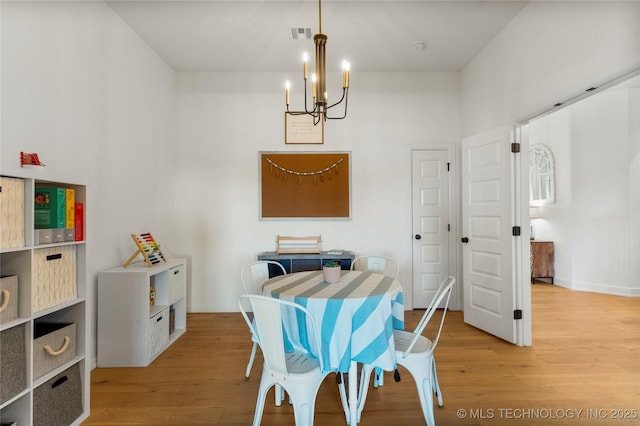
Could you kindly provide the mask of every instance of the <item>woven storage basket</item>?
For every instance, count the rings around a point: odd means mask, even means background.
[[[76,323],[65,323],[35,322],[33,349],[33,361],[34,377],[37,378],[73,359],[76,354]]]
[[[33,271],[32,282],[33,286],[32,303],[32,310],[36,312],[58,305],[67,301],[75,299],[77,296],[76,273],[76,246],[60,246],[58,247],[44,248],[35,250],[33,258]]]
[[[149,319],[149,331],[148,356],[152,357],[161,352],[168,343],[169,341],[169,309],[167,307]]]
[[[25,239],[24,232],[25,228],[24,221],[24,207],[25,203],[24,194],[24,180],[16,178],[0,177],[0,247],[4,248],[21,247],[25,246]]]

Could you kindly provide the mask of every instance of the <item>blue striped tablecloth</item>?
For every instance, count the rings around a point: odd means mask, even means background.
[[[324,367],[326,371],[348,372],[352,361],[372,365],[390,371],[396,369],[393,329],[404,329],[404,310],[402,288],[399,282],[391,277],[377,273],[356,271],[343,271],[340,282],[332,284],[324,283],[322,271],[306,271],[275,277],[265,282],[263,286],[263,295],[274,297],[298,303],[308,309],[321,329],[321,341],[325,363]],[[307,329],[302,319],[295,317],[289,319],[285,325],[289,347],[303,348],[312,353],[316,350],[310,348],[306,337]]]

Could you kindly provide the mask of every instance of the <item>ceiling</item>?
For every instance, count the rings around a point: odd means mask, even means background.
[[[186,0],[169,1],[161,0],[117,0],[106,2],[159,56],[177,71],[206,71],[233,72],[256,71],[269,72],[301,69],[302,52],[306,51],[313,57],[313,41],[304,38],[293,41],[290,28],[311,28],[311,34],[318,33],[318,3],[314,0],[285,1],[267,0],[256,1]],[[343,59],[350,61],[353,72],[366,71],[386,72],[459,71],[523,8],[527,1],[399,0],[325,0],[322,4],[322,30],[327,36],[327,70],[339,70]],[[422,42],[427,45],[423,51],[414,48],[414,42]]]

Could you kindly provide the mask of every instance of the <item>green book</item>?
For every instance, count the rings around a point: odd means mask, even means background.
[[[66,228],[66,188],[37,187],[35,191],[34,204],[34,221],[36,229],[61,228]]]

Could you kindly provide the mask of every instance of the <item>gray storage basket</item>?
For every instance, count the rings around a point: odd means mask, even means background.
[[[25,389],[26,389],[26,355],[25,332],[25,323],[0,332],[0,404],[4,403]]]
[[[53,377],[49,380],[36,388],[33,392],[33,426],[68,426],[74,422],[82,413],[82,388],[79,365],[77,363],[68,369]]]

